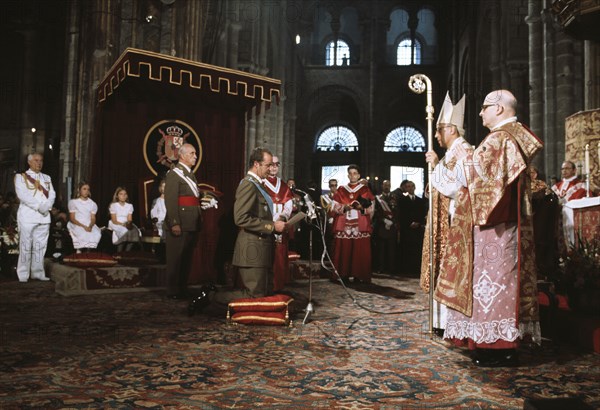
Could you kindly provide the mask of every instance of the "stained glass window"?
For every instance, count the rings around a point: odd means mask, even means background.
[[[336,126],[325,129],[320,135],[317,140],[317,151],[344,151],[349,152],[358,151],[358,141],[356,136],[353,131],[346,127],[340,126]]]
[[[426,144],[424,136],[415,128],[407,126],[401,126],[391,131],[387,136],[384,145],[384,152],[426,152]]]

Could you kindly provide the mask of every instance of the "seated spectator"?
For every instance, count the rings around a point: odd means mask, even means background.
[[[64,255],[72,253],[73,249],[73,245],[68,227],[68,217],[67,212],[63,211],[60,206],[60,205],[56,204],[50,211],[51,219],[50,228],[50,232],[46,256],[52,257],[56,260],[60,260]]]
[[[68,205],[69,211],[69,222],[67,226],[72,239],[74,247],[79,254],[82,250],[92,249],[96,249],[101,238],[101,232],[99,228],[96,224],[96,214],[98,209],[97,205],[91,198],[91,193],[89,183],[81,182],[78,187],[77,193],[78,197],[69,201]]]
[[[122,187],[117,187],[113,196],[112,202],[109,207],[110,219],[108,226],[112,231],[112,243],[117,246],[117,251],[121,252],[126,244],[125,250],[130,251],[134,243],[141,243],[141,233],[138,227],[132,221],[134,208],[132,204],[128,203],[128,195],[126,189]]]
[[[0,206],[0,226],[17,226],[17,213],[19,205],[18,199],[13,191],[5,193],[7,194],[4,197],[3,202]]]
[[[165,181],[163,179],[160,183],[159,188],[160,197],[156,198],[153,202],[150,214],[152,221],[155,226],[159,236],[164,239],[163,232],[163,225],[166,214],[166,208],[164,196],[165,185]]]

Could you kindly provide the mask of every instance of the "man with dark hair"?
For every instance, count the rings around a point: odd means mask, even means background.
[[[268,175],[269,168],[272,167],[273,158],[271,152],[265,148],[257,147],[253,151],[249,159],[249,168],[246,175],[237,188],[234,207],[234,221],[240,230],[235,245],[233,260],[233,265],[238,267],[240,276],[246,289],[240,291],[218,292],[215,296],[215,300],[225,304],[234,299],[250,297],[261,297],[271,294],[273,283],[272,269],[274,246],[274,234],[283,232],[287,224],[281,220],[273,221],[273,201],[263,186],[263,181]]]
[[[292,212],[293,194],[287,185],[277,176],[281,166],[279,158],[273,155],[273,160],[271,166],[269,167],[268,174],[264,180],[264,186],[273,201],[273,220],[286,222],[291,216]],[[289,271],[288,252],[288,232],[275,235],[275,248],[273,268],[273,291],[279,291],[291,280]]]
[[[396,250],[398,240],[397,219],[396,199],[391,193],[391,185],[389,180],[382,181],[382,193],[376,196],[374,216],[373,217],[374,239],[374,248],[376,255],[376,263],[377,269],[381,272],[392,274],[396,273],[396,258],[397,254]]]
[[[374,196],[366,185],[359,183],[360,177],[360,168],[353,164],[348,167],[349,184],[340,187],[334,195],[331,208],[335,215],[333,232],[335,241],[334,248],[333,262],[343,281],[351,277],[357,282],[370,283],[372,271],[371,262],[371,217],[374,211]],[[333,280],[338,280],[334,276]]]
[[[422,248],[427,209],[427,202],[421,197],[415,195],[415,183],[409,180],[404,180],[401,184],[404,193],[398,202],[398,212],[400,235],[400,243],[402,263],[400,267],[401,272],[414,276],[420,274]]]

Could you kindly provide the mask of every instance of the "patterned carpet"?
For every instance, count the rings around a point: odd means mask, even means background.
[[[351,288],[348,295],[341,286],[322,279],[314,280],[313,295],[315,311],[306,325],[302,326],[303,310],[307,303],[308,281],[298,281],[289,288],[296,298],[294,327],[271,327],[231,326],[225,323],[225,312],[216,307],[190,318],[185,314],[187,302],[167,300],[163,292],[152,292],[64,297],[54,292],[54,283],[2,281],[0,303],[0,409],[115,408],[123,409],[158,408],[199,409],[243,408],[442,409],[522,409],[526,398],[578,397],[594,408],[600,408],[600,355],[580,353],[567,347],[548,343],[537,349],[522,348],[520,367],[505,369],[481,369],[472,366],[468,357],[462,350],[431,340],[424,331],[427,323],[426,296],[417,290],[417,279],[378,275],[372,285]]]

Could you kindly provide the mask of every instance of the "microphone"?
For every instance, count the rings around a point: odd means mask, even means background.
[[[316,214],[315,205],[311,197],[306,192],[304,195],[304,199],[307,206],[308,210],[307,216],[312,220],[316,219]]]
[[[309,195],[307,193],[295,187],[290,189],[292,190],[291,191],[295,193],[300,194],[303,196]]]
[[[316,207],[313,200],[312,199],[308,193],[304,191],[297,188],[293,188],[292,191],[295,193],[302,195],[305,203],[307,207],[307,215],[311,220],[316,219],[317,215],[316,214]]]

